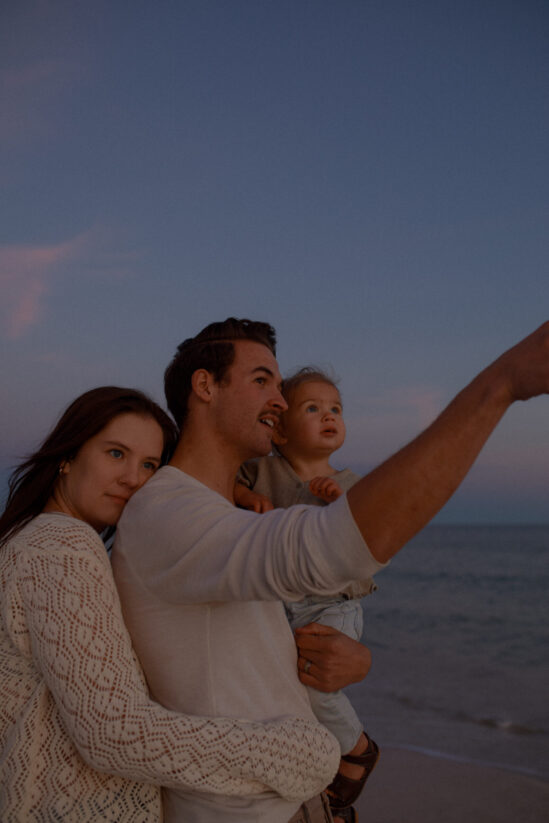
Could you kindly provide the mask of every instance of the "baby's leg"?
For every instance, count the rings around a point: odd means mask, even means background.
[[[334,628],[357,640],[361,640],[363,625],[362,607],[359,600],[350,600],[342,597],[330,598],[316,598],[310,597],[298,602],[286,604],[286,610],[292,629],[314,622]],[[340,743],[342,754],[347,754],[354,749],[362,733],[362,724],[350,702],[343,692],[324,693],[312,688],[307,689],[314,713],[321,723],[331,731]]]
[[[333,733],[340,743],[342,754],[339,770],[334,780],[327,790],[335,822],[344,819],[337,814],[339,810],[349,809],[360,793],[368,776],[374,768],[379,754],[377,745],[364,732],[361,722],[348,699],[343,692],[324,693],[308,687],[308,693],[315,716]],[[363,625],[361,601],[339,598],[317,602],[317,599],[310,598],[299,603],[286,605],[292,629],[314,621],[334,628],[357,640],[361,640]]]

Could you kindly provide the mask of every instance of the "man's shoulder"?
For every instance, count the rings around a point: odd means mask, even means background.
[[[147,483],[134,495],[132,499],[159,494],[167,493],[171,490],[193,489],[205,491],[207,493],[212,491],[194,477],[171,465],[167,465],[161,467]]]
[[[218,498],[218,494],[190,475],[172,466],[165,466],[160,468],[150,480],[134,494],[125,507],[120,523],[122,525],[130,519],[134,520],[147,515],[154,509],[161,507],[167,510],[175,503],[179,507],[183,507],[186,501],[196,500],[197,497]]]

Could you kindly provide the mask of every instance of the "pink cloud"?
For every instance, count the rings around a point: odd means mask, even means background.
[[[0,313],[0,321],[4,335],[9,339],[17,339],[39,322],[44,313],[48,295],[61,279],[69,274],[74,275],[74,265],[69,272],[67,263],[86,264],[86,271],[92,275],[99,273],[112,277],[124,276],[127,272],[127,262],[134,256],[112,252],[104,247],[110,239],[96,230],[83,233],[63,243],[47,246],[0,246],[0,281],[3,297]]]
[[[478,499],[484,499],[487,494],[511,500],[520,498],[535,500],[546,499],[549,488],[547,468],[549,460],[549,444],[543,435],[546,415],[546,409],[543,400],[517,407],[502,421],[481,452],[466,480],[466,493],[478,495]],[[381,394],[364,397],[356,413],[346,414],[347,432],[346,442],[338,456],[342,464],[359,465],[361,470],[372,468],[409,442],[435,419],[451,398],[444,391],[427,385],[411,385],[396,389],[391,389]]]
[[[8,319],[7,336],[11,338],[17,338],[28,328],[34,324],[38,318],[40,313],[40,299],[46,291],[46,284],[38,278],[29,280],[26,286],[25,290],[20,296],[19,302],[15,305],[13,314]]]
[[[438,415],[448,400],[442,391],[433,386],[421,385],[411,385],[393,389],[375,395],[368,395],[353,412],[346,410],[347,438],[341,454],[343,458],[351,463],[360,460],[366,465],[374,465],[385,459],[427,427]]]
[[[37,322],[41,314],[44,296],[48,293],[54,278],[53,269],[59,264],[71,256],[71,243],[65,243],[56,246],[46,247],[6,246],[0,248],[0,280],[3,296],[2,311],[5,334],[8,338],[15,339],[21,336],[26,330]]]
[[[411,385],[392,389],[380,394],[368,396],[366,407],[358,417],[359,421],[367,428],[375,428],[379,425],[386,429],[390,421],[391,427],[399,427],[404,425],[406,429],[412,428],[419,431],[431,423],[441,411],[446,402],[441,391],[434,387],[422,385]]]
[[[422,428],[430,424],[443,408],[443,402],[441,392],[433,387],[423,386],[409,386],[394,390],[387,395],[387,399],[395,409],[400,410],[406,415],[411,413],[415,422]]]

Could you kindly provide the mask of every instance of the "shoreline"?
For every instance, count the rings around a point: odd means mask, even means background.
[[[495,766],[472,763],[463,759],[410,748],[384,747],[377,765],[355,807],[361,823],[452,823],[518,823],[544,823],[549,817],[549,783],[534,775]]]
[[[423,755],[434,759],[452,762],[480,769],[493,769],[530,778],[549,785],[549,777],[545,777],[533,769],[524,768],[519,765],[513,766],[502,763],[474,759],[463,755],[453,754],[425,747],[406,744],[396,744],[392,745],[388,745],[384,748]]]

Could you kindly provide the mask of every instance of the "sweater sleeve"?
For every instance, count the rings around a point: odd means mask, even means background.
[[[18,586],[30,639],[30,652],[51,693],[68,733],[82,758],[97,770],[152,784],[232,795],[252,795],[271,789],[290,800],[302,800],[323,789],[337,769],[338,748],[334,739],[319,724],[289,717],[266,725],[222,718],[212,719],[174,714],[150,700],[123,621],[118,596],[103,544],[88,526],[71,521],[48,538],[51,546],[29,547],[18,555]]]

